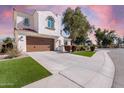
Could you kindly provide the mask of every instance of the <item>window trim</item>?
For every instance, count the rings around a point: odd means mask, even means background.
[[[47,20],[47,26],[46,28],[51,30],[55,30],[55,21],[53,17],[52,16],[48,16],[46,20]],[[49,23],[48,23],[51,18],[52,21],[50,22],[54,22],[50,24],[54,25],[51,27],[48,26]]]
[[[30,26],[30,23],[29,18],[25,17],[27,18],[24,18],[24,20],[23,25],[26,26]],[[27,20],[27,24],[26,22]]]

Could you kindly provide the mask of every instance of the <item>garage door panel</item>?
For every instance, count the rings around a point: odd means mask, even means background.
[[[25,39],[27,39],[27,50],[28,52],[35,51],[53,51],[54,49],[54,39],[47,38],[33,37],[29,37],[29,36]]]

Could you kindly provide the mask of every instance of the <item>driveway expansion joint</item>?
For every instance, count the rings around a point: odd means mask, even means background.
[[[62,74],[59,72],[58,74],[69,80],[77,85],[82,88],[83,88],[85,87],[81,85],[73,80],[69,78],[63,74]]]

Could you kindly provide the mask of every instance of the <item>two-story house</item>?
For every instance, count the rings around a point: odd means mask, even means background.
[[[13,17],[14,23],[14,33],[16,42],[18,49],[24,52],[41,51],[55,51],[53,50],[60,51],[64,51],[64,45],[70,45],[71,43],[71,39],[68,39],[69,34],[63,31],[62,27],[62,16],[54,14],[53,12],[49,11],[37,11],[35,10],[33,14],[30,14],[22,12],[16,11],[14,8],[14,19]]]

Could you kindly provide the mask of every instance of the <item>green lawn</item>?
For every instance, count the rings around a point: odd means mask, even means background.
[[[86,51],[76,51],[71,54],[74,54],[84,56],[90,57],[94,55],[95,53],[96,52]]]
[[[0,87],[4,87],[8,88],[15,87],[15,88],[17,87],[21,87],[28,84],[41,79],[46,77],[52,74],[42,66],[35,61],[35,60],[30,57],[23,57],[25,58],[17,59],[12,59],[5,61],[0,61]]]

